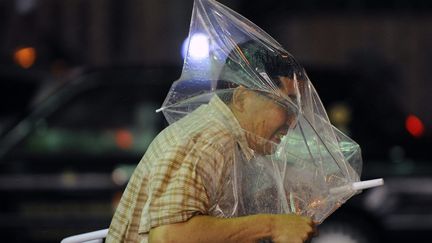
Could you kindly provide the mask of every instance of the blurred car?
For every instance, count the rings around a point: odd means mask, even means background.
[[[320,227],[319,237],[311,242],[316,243],[339,243],[418,242],[429,242],[429,233],[432,229],[432,157],[428,151],[432,146],[432,130],[426,126],[421,135],[411,134],[407,125],[407,118],[411,116],[409,112],[403,111],[402,105],[406,100],[399,90],[395,90],[397,83],[402,81],[394,74],[394,70],[367,64],[341,70],[326,68],[310,73],[311,80],[316,80],[314,84],[327,107],[330,118],[334,124],[341,125],[340,129],[346,130],[361,146],[364,160],[362,176],[362,180],[384,178],[385,186],[367,190],[352,198],[325,221]],[[338,124],[338,119],[346,123]],[[337,108],[336,113],[331,109]],[[339,119],[332,118],[333,114]],[[365,68],[362,72],[359,67]],[[330,83],[332,88],[328,88]]]
[[[432,166],[431,161],[414,161],[407,159],[399,162],[383,161],[369,161],[363,179],[385,177],[385,186],[367,190],[351,199],[326,220],[320,227],[319,237],[311,242],[316,243],[335,243],[339,242],[350,243],[423,242],[428,242],[432,228]]]
[[[2,104],[0,107],[0,135],[23,114],[31,102],[31,99],[34,97],[39,84],[44,78],[43,74],[39,73],[35,73],[29,70],[24,70],[20,68],[12,66],[8,66],[0,64],[0,103]],[[12,96],[9,94],[15,94]]]
[[[85,71],[65,84],[42,102],[24,119],[19,122],[2,136],[0,142],[0,191],[2,198],[0,213],[0,233],[4,240],[16,242],[57,242],[65,236],[108,227],[115,207],[128,180],[130,175],[151,141],[165,124],[162,114],[155,112],[161,105],[173,81],[179,77],[180,68],[129,68],[94,69]]]

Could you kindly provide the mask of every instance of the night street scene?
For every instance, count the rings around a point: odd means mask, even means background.
[[[236,219],[261,214],[307,216],[317,229],[303,242],[322,243],[371,243],[430,242],[432,227],[432,110],[432,68],[432,2],[400,0],[293,1],[199,0],[92,0],[0,0],[0,194],[0,231],[2,242],[59,242],[68,237],[97,231],[101,242],[129,242],[125,235],[141,235],[134,241],[147,242],[147,223],[152,230],[174,223],[184,223],[200,217]],[[210,179],[196,175],[203,168],[196,162],[181,168],[193,168],[190,193],[203,189],[205,211],[186,209],[192,215],[177,221],[149,219],[162,213],[165,201],[159,194],[168,193],[171,183],[184,187],[180,179],[155,187],[184,172],[180,170],[161,179],[157,177],[164,167],[155,165],[159,149],[167,162],[170,147],[183,141],[184,126],[195,115],[204,121],[189,126],[196,130],[214,115],[196,115],[216,102],[230,113],[235,124],[244,133],[246,150],[237,136],[232,154],[213,148],[213,144],[202,145],[217,161],[219,153],[231,158],[220,172],[209,172]],[[285,115],[294,117],[274,138],[250,130],[240,114],[251,95],[284,109]],[[361,190],[355,182],[384,179],[384,185]],[[176,153],[173,158],[193,153],[200,142],[198,135],[191,138],[195,146]],[[115,226],[125,210],[129,216],[127,225]],[[145,199],[130,192],[138,185],[145,193]],[[262,237],[258,242],[280,242],[270,237]],[[254,228],[264,228],[265,221],[256,221]],[[168,165],[167,173],[180,162],[175,161]],[[219,128],[209,123],[208,133]],[[162,243],[155,232],[152,239]],[[197,238],[202,228],[194,228]],[[206,135],[217,141],[219,135]],[[273,70],[282,65],[282,73]],[[250,106],[258,110],[258,101]],[[290,93],[291,81],[296,92]],[[270,206],[259,198],[272,201]],[[243,150],[253,152],[249,158]],[[254,114],[258,120],[263,113]],[[196,161],[203,159],[200,152]]]

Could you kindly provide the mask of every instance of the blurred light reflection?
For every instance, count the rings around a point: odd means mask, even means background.
[[[36,52],[35,48],[31,47],[21,47],[23,48],[18,48],[14,53],[14,61],[21,67],[25,69],[30,68],[35,63],[36,59]]]
[[[424,127],[423,123],[417,116],[413,115],[409,115],[406,119],[405,125],[407,130],[412,136],[417,137],[417,138],[422,136],[424,133]]]

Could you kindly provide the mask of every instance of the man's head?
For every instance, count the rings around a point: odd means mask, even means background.
[[[274,152],[275,145],[279,144],[281,139],[287,132],[289,128],[295,125],[297,108],[295,104],[297,100],[298,90],[298,82],[305,79],[305,75],[303,69],[290,54],[276,50],[271,50],[259,43],[250,41],[239,45],[239,48],[231,53],[221,74],[221,78],[230,77],[230,80],[221,81],[218,86],[218,90],[224,89],[228,91],[224,94],[218,94],[228,105],[245,131],[249,146],[258,153],[267,154]],[[260,75],[262,77],[254,78],[247,69],[253,69],[254,74]]]

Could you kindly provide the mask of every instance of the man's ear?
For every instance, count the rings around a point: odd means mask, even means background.
[[[238,87],[234,89],[232,97],[232,107],[237,111],[243,112],[245,108],[245,101],[246,97],[248,94],[248,90],[243,86],[238,86]]]

